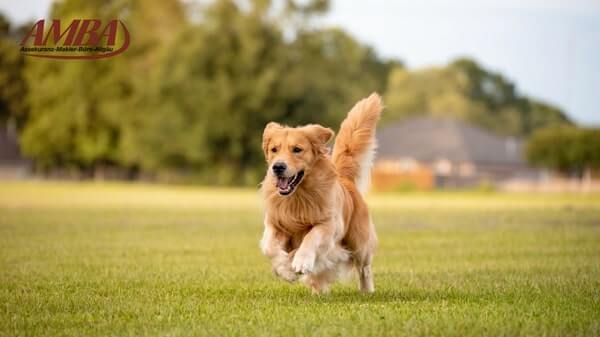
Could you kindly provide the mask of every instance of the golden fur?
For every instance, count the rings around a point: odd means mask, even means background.
[[[263,149],[269,166],[261,188],[266,203],[265,226],[261,247],[262,252],[271,259],[274,272],[280,277],[291,282],[300,278],[317,293],[326,292],[331,284],[344,269],[353,265],[358,272],[361,292],[374,292],[374,286],[371,271],[371,261],[377,242],[374,226],[370,218],[367,206],[361,193],[364,183],[369,178],[372,156],[375,145],[375,128],[383,107],[380,96],[374,93],[356,104],[343,122],[335,142],[332,155],[328,154],[327,144],[333,137],[334,131],[316,124],[293,128],[271,122],[266,126],[263,136]]]

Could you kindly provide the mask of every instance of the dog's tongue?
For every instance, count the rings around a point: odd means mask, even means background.
[[[289,184],[291,180],[291,178],[279,177],[277,180],[277,186],[278,188],[283,190],[287,189]]]

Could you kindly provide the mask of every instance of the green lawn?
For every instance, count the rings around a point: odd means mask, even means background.
[[[600,336],[600,196],[457,193],[375,195],[368,198],[381,241],[374,263],[376,294],[358,294],[354,281],[334,286],[331,295],[313,296],[307,288],[278,281],[271,274],[268,261],[259,254],[258,243],[262,230],[260,200],[257,191],[138,185],[51,183],[0,183],[0,336],[439,336]]]

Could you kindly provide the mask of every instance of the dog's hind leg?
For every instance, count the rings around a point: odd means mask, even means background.
[[[353,256],[359,279],[359,288],[361,292],[368,293],[372,293],[375,291],[372,271],[371,266],[374,250],[377,243],[377,239],[374,230],[374,226],[370,223],[370,230],[365,242],[359,250],[353,252]]]
[[[374,288],[374,284],[373,277],[371,269],[371,263],[372,257],[370,254],[362,261],[357,262],[356,267],[358,271],[360,284],[360,291],[366,293],[373,293],[375,289]]]

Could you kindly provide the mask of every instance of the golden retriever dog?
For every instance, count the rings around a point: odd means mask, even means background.
[[[327,144],[335,135],[331,129],[314,124],[298,127],[287,127],[274,122],[268,123],[264,129],[262,146],[268,165],[267,173],[262,183],[261,190],[265,200],[264,232],[260,245],[262,252],[271,259],[273,271],[278,277],[291,282],[301,279],[316,293],[328,292],[330,284],[336,280],[342,272],[354,266],[358,273],[361,291],[369,293],[375,291],[371,267],[374,250],[377,244],[377,237],[363,195],[370,181],[370,173],[375,147],[375,129],[383,108],[381,98],[378,94],[374,93],[362,100],[353,107],[342,123],[330,156]]]

